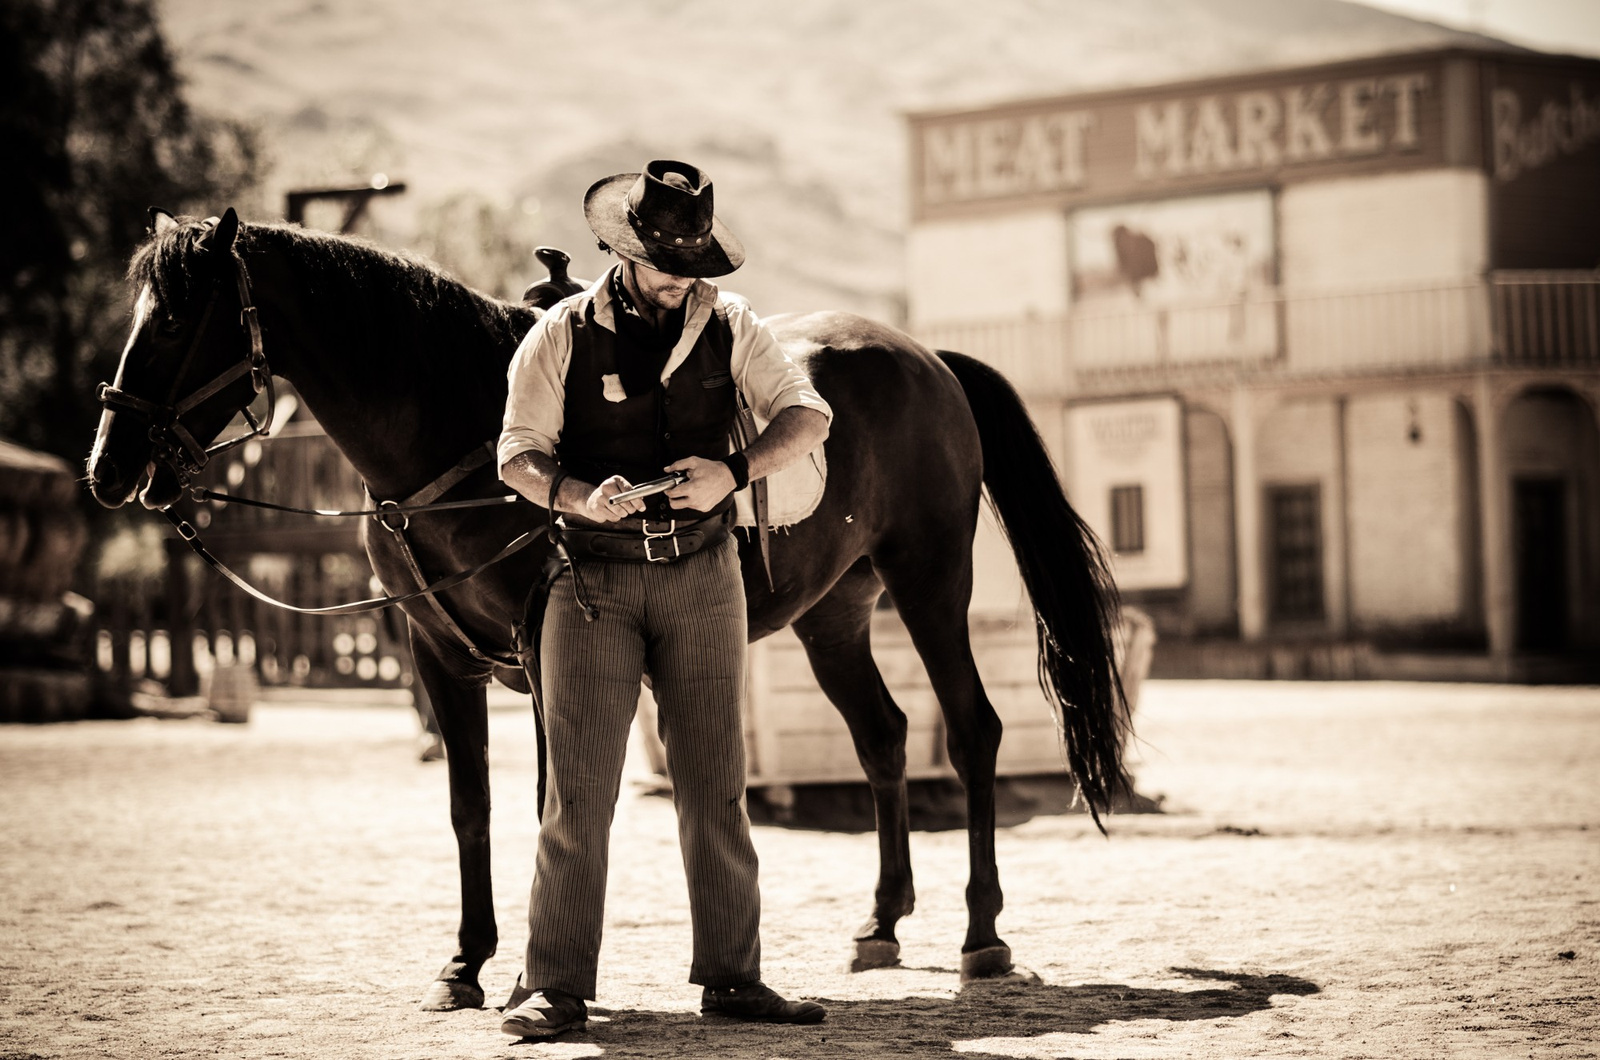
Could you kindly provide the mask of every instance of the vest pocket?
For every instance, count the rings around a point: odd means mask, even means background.
[[[704,376],[701,381],[702,388],[713,389],[731,384],[732,380],[730,372],[726,371],[714,371]]]

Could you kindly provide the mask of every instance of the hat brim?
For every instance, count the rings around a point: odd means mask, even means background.
[[[584,198],[585,218],[595,236],[621,256],[671,275],[701,278],[721,276],[734,271],[744,263],[744,248],[719,219],[713,217],[711,237],[706,245],[690,248],[673,247],[645,241],[628,220],[627,197],[640,173],[623,173],[602,179],[590,187]]]

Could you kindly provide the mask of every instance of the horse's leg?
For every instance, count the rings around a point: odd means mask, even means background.
[[[443,1011],[484,1006],[484,992],[478,981],[479,970],[498,948],[491,884],[489,816],[490,810],[486,692],[483,687],[471,687],[451,675],[425,640],[413,638],[415,677],[421,680],[431,700],[446,750],[452,821],[458,844],[462,910],[457,951],[425,992],[421,1007],[427,1011]]]
[[[819,685],[846,721],[873,795],[879,844],[880,866],[872,914],[855,934],[850,971],[898,965],[900,947],[894,931],[898,920],[913,911],[914,895],[909,846],[909,819],[905,770],[906,717],[892,700],[871,655],[869,642],[871,614],[882,587],[866,559],[861,560],[793,626],[806,651]]]
[[[1003,976],[1012,971],[1011,952],[996,933],[996,921],[1003,904],[995,854],[995,797],[996,763],[1003,725],[984,691],[972,653],[967,616],[972,584],[971,529],[930,523],[920,525],[909,548],[884,550],[874,558],[879,562],[879,572],[926,668],[944,716],[949,757],[966,792],[970,874],[966,893],[969,918],[962,954],[962,981]]]

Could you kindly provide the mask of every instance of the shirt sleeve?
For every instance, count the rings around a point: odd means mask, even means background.
[[[546,312],[524,337],[512,358],[507,371],[508,395],[501,434],[497,444],[497,466],[502,468],[513,456],[533,449],[552,457],[564,423],[564,387],[571,356],[570,308],[564,303]]]
[[[799,406],[815,409],[832,421],[832,409],[816,390],[806,372],[788,356],[770,332],[741,297],[724,294],[723,299],[733,337],[731,368],[737,384],[756,415],[768,423],[785,408]]]

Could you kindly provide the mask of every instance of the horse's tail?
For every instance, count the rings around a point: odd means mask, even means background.
[[[1039,646],[1039,682],[1054,709],[1069,771],[1097,826],[1115,798],[1132,790],[1121,760],[1131,721],[1114,652],[1119,601],[1099,541],[1068,503],[1048,452],[1017,392],[998,371],[966,355],[938,350],[938,356],[960,382],[977,423],[983,455],[983,480],[1002,528],[1009,541],[1034,609]]]

